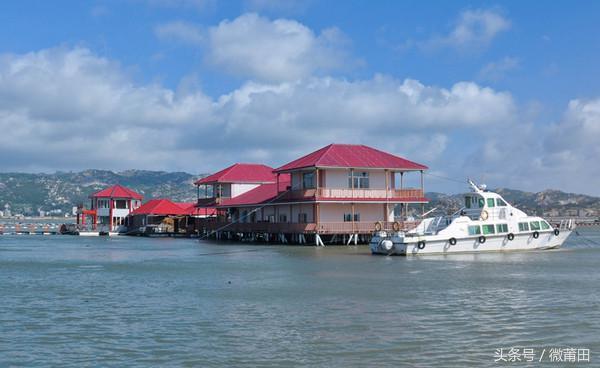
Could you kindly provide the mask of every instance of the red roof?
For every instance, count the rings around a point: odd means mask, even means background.
[[[140,207],[131,212],[134,215],[165,215],[163,216],[172,215],[186,215],[187,213],[185,209],[171,201],[167,199],[154,199],[147,202]]]
[[[291,171],[303,168],[318,167],[345,168],[368,168],[387,169],[410,170],[426,170],[427,166],[410,161],[401,157],[397,156],[363,145],[337,144],[331,144],[276,169],[275,172],[280,172]]]
[[[279,192],[286,192],[291,183],[289,177],[282,181],[280,177],[279,186],[279,191],[276,183],[263,184],[253,189],[238,196],[228,199],[223,199],[219,206],[220,207],[226,207],[244,205],[262,204],[270,201],[276,198]]]
[[[216,208],[196,207],[197,203],[198,202],[189,202],[187,203],[175,203],[179,206],[183,208],[187,215],[196,216],[211,216],[216,215]]]
[[[276,181],[276,176],[273,172],[273,168],[260,164],[253,164],[237,163],[220,171],[195,182],[196,185],[202,184],[225,183],[272,183]]]
[[[118,198],[133,199],[142,200],[143,196],[139,194],[130,189],[117,184],[113,186],[106,188],[95,193],[90,196],[92,198]]]

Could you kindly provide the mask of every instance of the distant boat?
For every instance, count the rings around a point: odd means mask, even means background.
[[[531,216],[512,206],[498,194],[487,190],[484,185],[479,187],[469,180],[472,191],[465,196],[465,206],[454,215],[425,218],[411,231],[390,233],[381,231],[375,233],[370,243],[372,254],[395,255],[413,255],[486,252],[499,251],[519,251],[539,249],[551,249],[560,247],[575,228],[575,222],[571,220],[564,220],[554,228],[543,218]]]

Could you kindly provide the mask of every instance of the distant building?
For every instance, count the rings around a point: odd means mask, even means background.
[[[91,223],[94,230],[113,232],[117,232],[121,226],[124,226],[126,217],[134,210],[141,206],[143,196],[128,188],[118,185],[114,185],[90,195],[91,203],[90,209],[86,210],[82,206],[78,209],[77,216],[77,224],[85,226],[87,217],[91,217]]]

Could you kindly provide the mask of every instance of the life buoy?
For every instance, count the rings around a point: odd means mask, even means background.
[[[514,235],[513,233],[509,233],[507,236],[508,240],[510,241],[514,240]]]
[[[418,249],[422,250],[423,249],[425,248],[425,241],[419,241],[417,244]]]
[[[456,238],[453,237],[449,239],[449,244],[452,245],[456,245],[457,241]]]
[[[538,231],[534,231],[532,235],[533,235],[533,238],[537,239],[539,237],[539,233]]]
[[[382,223],[379,221],[375,223],[375,231],[381,231],[382,229]]]
[[[560,234],[560,230],[557,228],[555,229],[554,230],[554,235],[557,236]]]
[[[397,221],[395,221],[392,226],[393,230],[396,232],[400,231],[400,223]]]
[[[486,210],[482,210],[481,214],[480,216],[483,221],[487,220],[489,215],[487,211]]]
[[[486,242],[486,237],[482,235],[483,236],[479,236],[478,240],[480,244],[481,243],[482,244]]]

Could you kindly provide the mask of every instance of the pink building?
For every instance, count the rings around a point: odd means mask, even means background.
[[[406,211],[409,205],[423,206],[428,201],[424,196],[424,185],[423,174],[427,166],[363,145],[332,144],[286,164],[268,173],[268,167],[264,167],[259,179],[244,175],[250,172],[257,174],[252,170],[241,170],[228,183],[222,174],[236,165],[198,181],[198,185],[206,184],[215,185],[219,183],[232,185],[231,191],[214,189],[214,195],[199,199],[199,205],[215,206],[219,212],[218,221],[205,225],[205,230],[247,233],[251,236],[271,237],[275,234],[281,240],[281,234],[289,234],[295,239],[305,239],[304,234],[352,237],[356,240],[360,234],[370,234],[377,228],[388,229],[406,227]],[[418,175],[418,188],[404,186],[407,175]],[[243,185],[244,191],[235,191],[233,185]],[[318,244],[320,236],[316,236]]]

